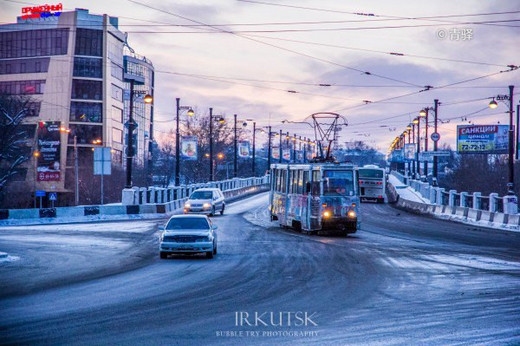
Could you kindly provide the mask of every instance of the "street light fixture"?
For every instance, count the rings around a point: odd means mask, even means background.
[[[488,104],[489,108],[494,109],[498,107],[498,103],[494,100],[505,101],[509,101],[509,111],[506,113],[509,113],[509,134],[508,157],[508,165],[509,177],[507,185],[508,192],[506,193],[509,195],[514,195],[514,155],[515,151],[513,121],[513,96],[514,86],[510,84],[509,89],[509,95],[498,95],[493,97],[492,101]],[[518,121],[518,113],[517,115],[517,123]]]

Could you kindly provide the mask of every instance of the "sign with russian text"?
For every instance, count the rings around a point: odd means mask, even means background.
[[[457,128],[457,150],[459,153],[482,154],[508,154],[508,137],[509,125],[459,125]]]
[[[198,156],[197,155],[197,146],[198,140],[196,136],[182,136],[181,139],[181,146],[180,150],[182,159],[187,160],[197,160]]]
[[[24,7],[22,9],[22,14],[21,18],[25,20],[27,19],[46,18],[54,16],[59,17],[63,11],[63,7],[62,3],[55,5],[49,5],[47,4],[38,6]]]
[[[50,122],[42,122],[39,123],[37,131],[37,143],[39,155],[37,162],[37,181],[59,181],[61,176],[60,164],[61,138],[60,125],[62,124],[58,121]]]

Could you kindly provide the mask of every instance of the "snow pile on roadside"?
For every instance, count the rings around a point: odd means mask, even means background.
[[[416,191],[412,188],[400,182],[395,176],[391,175],[389,175],[389,181],[395,188],[400,197],[410,201],[424,203],[430,203],[428,199],[422,197],[419,192]]]

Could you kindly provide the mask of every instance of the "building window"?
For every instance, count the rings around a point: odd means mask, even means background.
[[[115,107],[112,107],[112,119],[115,121],[120,122],[118,123],[123,123],[123,110],[119,108]]]
[[[111,86],[112,98],[122,102],[123,100],[123,89],[113,84]]]
[[[77,136],[77,144],[93,144],[93,142],[102,139],[102,125],[88,125],[70,124],[69,126],[71,131],[68,137],[68,144],[73,144],[74,140],[74,136]]]
[[[102,100],[102,81],[98,81],[84,80],[73,79],[72,88],[72,99],[83,99],[98,100]]]
[[[111,76],[121,81],[123,81],[123,68],[112,62],[111,65]]]
[[[79,77],[102,78],[102,59],[98,58],[94,58],[74,57],[74,65],[73,76]]]
[[[90,29],[76,28],[76,38],[75,55],[93,56],[97,56],[101,57],[103,52],[103,31]]]
[[[112,130],[112,136],[113,142],[120,143],[122,144],[123,136],[123,134],[121,130],[114,128]]]
[[[0,75],[5,74],[32,73],[47,72],[49,64],[50,58],[30,58],[28,59],[4,60],[0,60]]]
[[[0,32],[0,58],[17,58],[35,56],[67,55],[69,28],[61,28],[59,29],[46,29]]]
[[[91,122],[102,123],[102,103],[96,103],[78,102],[74,101],[71,102],[70,115],[70,121],[87,122]]]
[[[43,94],[45,87],[45,80],[29,80],[25,81],[18,81],[0,82],[0,94],[2,93],[10,95],[39,94]]]

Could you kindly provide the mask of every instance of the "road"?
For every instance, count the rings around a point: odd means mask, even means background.
[[[520,233],[491,230],[426,218],[397,210],[388,205],[362,204],[363,230],[347,238],[331,235],[309,236],[281,229],[266,219],[267,194],[261,194],[230,205],[225,215],[213,218],[219,229],[219,253],[212,261],[200,256],[183,256],[161,261],[157,253],[158,229],[165,220],[0,228],[0,250],[10,253],[14,261],[0,263],[1,292],[0,309],[0,334],[2,343],[64,344],[256,344],[520,344]]]

